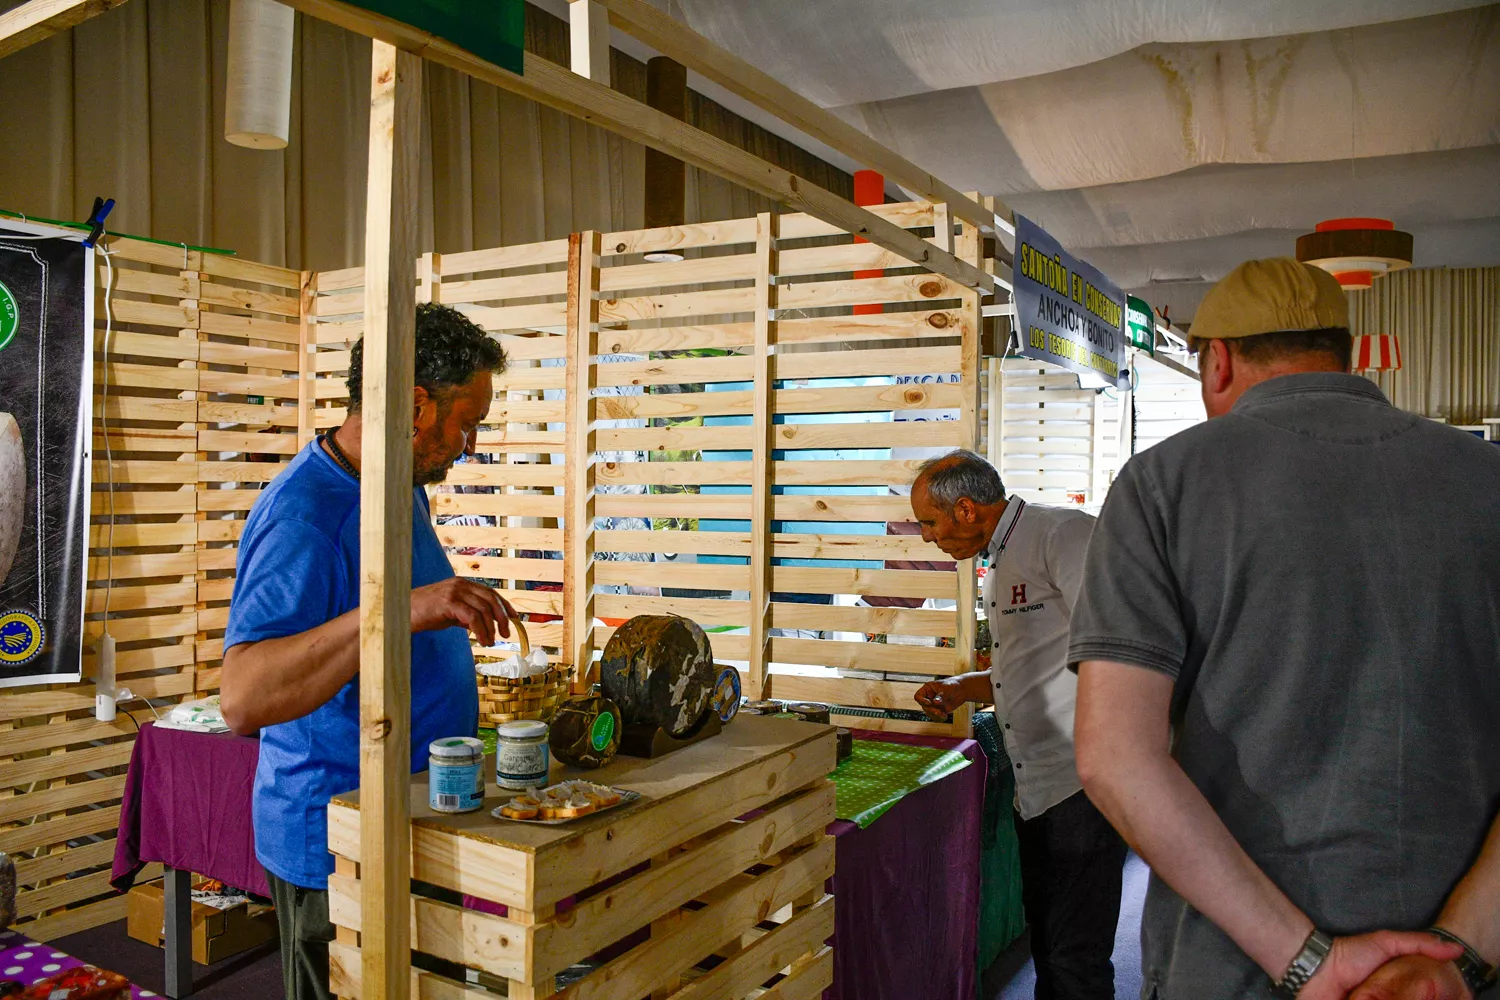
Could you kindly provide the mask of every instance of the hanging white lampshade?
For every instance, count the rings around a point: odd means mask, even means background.
[[[225,139],[231,143],[253,149],[280,149],[287,147],[289,135],[291,83],[295,13],[292,8],[272,0],[231,0],[225,111]]]

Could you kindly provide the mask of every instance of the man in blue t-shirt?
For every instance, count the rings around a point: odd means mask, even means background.
[[[224,717],[235,732],[262,737],[253,801],[257,857],[266,869],[278,915],[286,997],[291,1000],[329,996],[327,878],[334,866],[327,848],[326,810],[331,797],[359,786],[359,606],[362,341],[350,353],[349,415],[342,426],[310,443],[260,495],[245,524],[224,644],[221,698]],[[504,370],[506,358],[498,343],[453,308],[421,304],[416,316],[413,427],[411,726],[412,772],[425,769],[431,739],[476,734],[478,709],[469,631],[488,645],[508,631],[509,606],[490,588],[455,577],[431,523],[424,486],[440,482],[460,456],[472,453],[477,428],[488,412],[493,394],[492,373]]]

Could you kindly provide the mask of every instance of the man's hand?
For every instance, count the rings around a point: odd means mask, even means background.
[[[1384,964],[1350,994],[1350,1000],[1472,1000],[1473,996],[1453,961],[1440,961],[1424,956],[1404,956]]]
[[[968,700],[969,700],[958,677],[952,677],[924,683],[915,694],[914,699],[927,715],[931,718],[940,720],[945,718]]]
[[[1377,931],[1373,933],[1335,939],[1330,953],[1299,995],[1299,1000],[1342,1000],[1379,970],[1395,959],[1405,961],[1405,956],[1416,956],[1435,964],[1444,963],[1457,974],[1450,962],[1462,954],[1462,948],[1424,932]],[[1446,1000],[1450,996],[1461,997],[1465,994],[1406,992],[1396,991],[1366,993],[1356,991],[1353,997],[1363,997],[1367,1000],[1401,1000],[1423,998]],[[1389,981],[1397,986],[1410,980],[1397,978]],[[1401,975],[1405,965],[1401,965],[1395,975]]]
[[[509,637],[508,619],[515,616],[515,612],[493,589],[466,579],[455,577],[415,589],[411,592],[411,629],[414,633],[461,626],[473,633],[486,647],[495,644],[497,629],[499,637]]]

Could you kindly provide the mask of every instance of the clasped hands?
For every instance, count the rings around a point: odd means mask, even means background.
[[[1334,939],[1333,949],[1299,995],[1299,1000],[1472,1000],[1472,995],[1453,962],[1462,952],[1461,948],[1425,932],[1378,931],[1373,933]]]

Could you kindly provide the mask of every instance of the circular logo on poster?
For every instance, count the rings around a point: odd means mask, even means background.
[[[0,616],[0,664],[15,665],[24,664],[36,656],[41,649],[44,641],[44,629],[42,623],[34,616],[24,611],[11,611]]]
[[[15,334],[19,324],[19,315],[17,302],[12,292],[4,283],[0,281],[0,350],[9,345]]]

